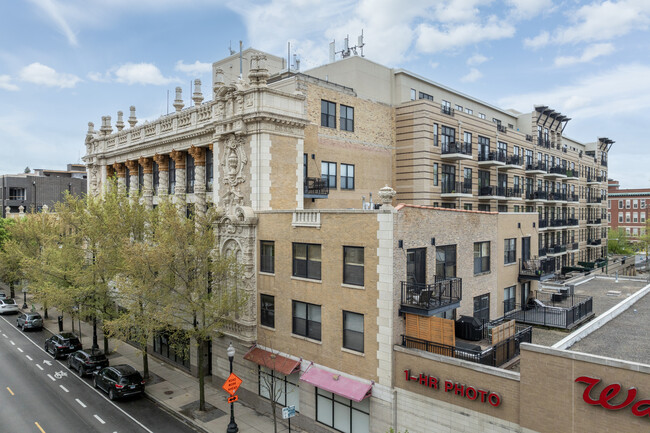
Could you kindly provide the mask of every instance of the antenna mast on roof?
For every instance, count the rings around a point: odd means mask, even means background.
[[[349,36],[348,34],[344,40],[344,46],[342,50],[337,52],[335,49],[335,41],[332,41],[329,46],[329,59],[331,63],[335,61],[336,54],[341,54],[341,58],[346,58],[352,55],[364,57],[363,48],[365,45],[363,38],[363,28],[361,33],[358,37],[357,45],[350,47],[349,44]]]
[[[232,41],[230,41],[229,44],[229,49],[228,47],[231,56],[235,54],[236,53],[232,48]]]

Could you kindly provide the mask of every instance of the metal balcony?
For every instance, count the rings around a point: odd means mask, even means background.
[[[472,160],[472,148],[471,143],[463,142],[453,142],[451,143],[442,143],[441,148],[441,159],[454,161],[455,160]]]
[[[401,300],[400,313],[410,313],[429,317],[439,313],[458,308],[462,299],[462,279],[458,278],[441,278],[436,276],[434,284],[424,284],[401,281]]]
[[[542,281],[552,277],[555,271],[555,259],[534,259],[524,260],[520,259],[519,276],[519,281],[526,281],[533,280]]]

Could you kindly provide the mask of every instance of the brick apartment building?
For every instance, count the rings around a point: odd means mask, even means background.
[[[646,232],[646,203],[650,204],[650,188],[630,189],[621,189],[618,181],[609,178],[608,183],[607,219],[609,228],[613,230],[623,229],[630,240],[636,240]]]
[[[192,107],[185,107],[179,88],[174,103],[176,112],[139,126],[133,106],[126,127],[120,111],[114,132],[110,116],[104,116],[98,132],[90,122],[85,142],[89,192],[100,195],[108,177],[117,175],[119,188],[139,188],[149,206],[168,197],[198,213],[213,205],[225,215],[218,227],[220,249],[239,255],[246,272],[240,288],[251,296],[242,314],[208,344],[212,355],[200,361],[193,350],[189,360],[168,359],[193,372],[203,361],[218,387],[228,371],[223,355],[231,339],[238,349],[235,369],[244,380],[242,398],[250,404],[266,407],[263,378],[271,376],[282,382],[285,392],[278,398],[281,405],[295,405],[300,414],[295,422],[309,431],[380,432],[410,424],[397,420],[400,407],[432,400],[408,391],[398,400],[398,388],[405,388],[403,366],[431,363],[431,357],[459,368],[484,369],[503,377],[516,397],[515,377],[497,368],[519,353],[519,342],[530,341],[530,328],[514,324],[536,296],[539,281],[580,263],[596,264],[605,256],[607,154],[612,141],[602,137],[591,143],[580,143],[562,135],[569,118],[546,106],[537,106],[528,114],[498,108],[401,69],[393,69],[353,56],[303,73],[289,69],[282,58],[248,49],[242,52],[243,70],[236,54],[213,64],[212,100],[204,101],[200,82],[195,82]],[[473,420],[504,418],[503,431],[520,431],[518,409],[509,406],[505,415],[489,404],[469,403],[465,407]],[[463,317],[476,319],[493,343],[482,347],[455,338],[454,321]],[[151,348],[157,356],[171,358],[162,348],[163,336],[152,341]],[[572,327],[587,316],[576,316],[567,320],[560,327]]]

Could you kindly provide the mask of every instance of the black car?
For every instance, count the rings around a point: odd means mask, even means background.
[[[24,331],[27,329],[39,329],[39,330],[43,328],[43,322],[42,318],[40,314],[36,312],[27,312],[25,313],[19,313],[16,322],[16,326]]]
[[[85,374],[89,374],[96,370],[109,366],[109,361],[102,351],[97,349],[93,349],[89,350],[80,350],[68,355],[68,368],[77,370],[79,376],[83,376]]]
[[[59,333],[61,334],[56,334],[46,340],[44,346],[45,350],[54,356],[55,359],[76,351],[82,349],[81,343],[75,334],[71,333]]]
[[[142,376],[134,367],[124,364],[107,367],[93,373],[94,377],[93,382],[95,387],[99,388],[108,393],[109,400],[113,400],[131,395],[139,394],[143,394],[145,389],[145,382]]]

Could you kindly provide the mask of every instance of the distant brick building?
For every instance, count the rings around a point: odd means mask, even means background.
[[[31,173],[11,174],[0,176],[0,197],[2,201],[2,218],[20,214],[22,205],[22,212],[29,212],[33,209],[40,211],[45,204],[51,209],[55,203],[61,200],[65,191],[76,195],[85,194],[87,190],[87,178],[85,164],[68,164],[66,170],[36,169]]]
[[[650,204],[650,188],[632,189],[621,189],[618,181],[609,178],[608,185],[608,225],[611,230],[624,229],[631,240],[638,240],[638,237],[645,234],[646,220],[646,203]]]

